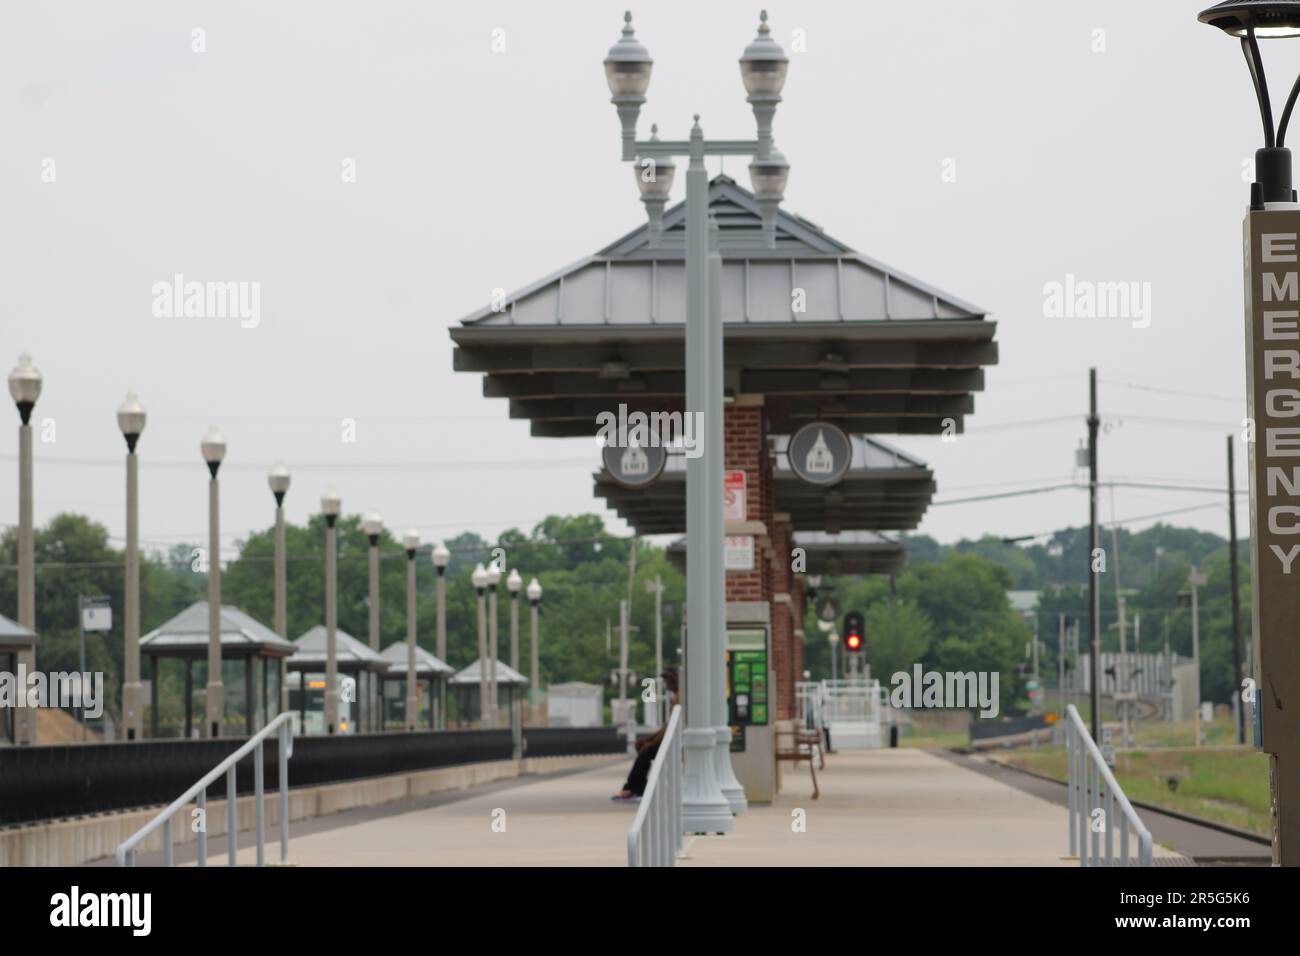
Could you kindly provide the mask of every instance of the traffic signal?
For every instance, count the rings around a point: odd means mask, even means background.
[[[862,652],[865,648],[865,620],[863,615],[856,611],[851,611],[844,616],[843,639],[845,649],[849,652]]]

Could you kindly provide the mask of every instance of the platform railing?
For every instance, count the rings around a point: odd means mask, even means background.
[[[1102,866],[1100,846],[1104,833],[1105,851],[1105,866],[1133,866],[1129,851],[1130,830],[1136,835],[1139,843],[1138,866],[1152,866],[1152,837],[1120,787],[1075,706],[1067,706],[1066,732],[1068,768],[1069,846],[1071,857],[1077,853],[1081,866]],[[1120,835],[1118,857],[1114,851],[1114,832],[1118,818]]]
[[[683,792],[683,769],[681,735],[681,706],[674,705],[648,776],[647,784],[627,838],[629,867],[656,866],[673,867],[682,848],[683,823],[682,814]]]
[[[293,744],[292,725],[293,711],[279,715],[192,786],[143,827],[116,848],[117,866],[134,866],[136,847],[159,828],[163,831],[164,867],[174,864],[173,817],[192,801],[204,817],[197,833],[197,866],[207,866],[206,797],[208,787],[226,774],[228,866],[236,866],[238,832],[237,815],[236,770],[238,762],[250,753],[254,753],[254,783],[257,866],[265,865],[264,841],[265,832],[264,775],[263,743],[273,734],[278,734],[278,772],[281,863],[287,862],[289,837],[288,766]]]

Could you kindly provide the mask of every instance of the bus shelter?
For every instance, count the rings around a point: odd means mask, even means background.
[[[452,677],[449,683],[456,693],[457,711],[455,725],[462,728],[481,725],[482,717],[480,674],[483,659],[478,659]],[[499,660],[496,663],[496,689],[498,724],[505,726],[517,702],[522,700],[523,692],[530,680]]]
[[[13,685],[12,692],[15,696],[12,701],[0,702],[0,746],[16,744],[18,739],[20,717],[24,716],[17,702],[17,694],[26,692],[26,688],[19,679],[19,661],[29,666],[34,662],[34,652],[38,638],[34,631],[0,614],[0,680],[6,675],[12,675]]]
[[[339,711],[339,729],[343,734],[382,731],[381,677],[389,670],[389,662],[367,645],[341,629],[336,629],[335,656],[338,675]],[[323,733],[327,654],[327,631],[324,625],[316,625],[293,641],[295,651],[287,661],[290,708],[299,714],[299,726],[302,733]]]
[[[200,600],[140,639],[140,654],[149,662],[150,735],[155,736],[197,737],[201,729],[193,719],[204,712],[202,697],[206,692],[209,639],[209,604]],[[225,689],[225,734],[241,735],[254,733],[280,712],[281,684],[284,674],[283,663],[294,651],[293,645],[267,626],[238,608],[222,605],[219,615],[222,679]],[[179,703],[172,688],[181,690]],[[163,686],[169,688],[164,701]]]
[[[418,723],[423,723],[431,729],[445,729],[445,715],[447,682],[455,673],[454,669],[430,652],[416,645],[416,663],[417,699],[419,710]],[[389,667],[382,677],[383,721],[385,729],[401,729],[405,727],[406,688],[408,660],[408,644],[403,641],[393,643],[380,652],[380,657],[389,663]]]

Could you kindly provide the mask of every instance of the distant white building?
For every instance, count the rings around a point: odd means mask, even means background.
[[[547,694],[547,713],[549,726],[594,727],[603,725],[603,689],[598,685],[581,682],[567,682],[549,686]]]

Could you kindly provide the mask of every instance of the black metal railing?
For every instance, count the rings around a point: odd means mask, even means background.
[[[243,744],[246,738],[232,737],[213,740],[153,740],[0,748],[0,825],[11,825],[165,804]],[[429,731],[295,737],[291,786],[295,788],[406,772],[510,759],[514,753],[510,729]],[[524,728],[524,755],[534,757],[622,753],[624,746],[616,728]],[[236,773],[238,793],[252,793],[254,782],[251,756],[239,762]],[[276,744],[268,741],[267,787],[276,788]],[[209,795],[217,799],[224,798],[224,784],[214,786]]]

